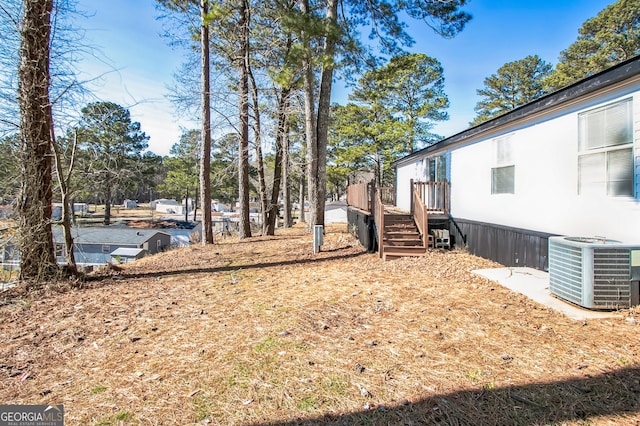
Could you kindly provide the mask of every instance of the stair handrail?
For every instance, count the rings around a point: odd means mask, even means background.
[[[378,243],[378,249],[379,257],[382,258],[383,256],[383,249],[384,215],[384,205],[382,204],[380,192],[377,188],[374,191],[374,197],[372,197],[371,204],[372,204],[371,208],[374,220],[376,227]]]
[[[426,252],[428,245],[428,212],[426,207],[418,190],[414,188],[413,193],[412,213],[415,222],[422,237],[423,242],[423,246]]]

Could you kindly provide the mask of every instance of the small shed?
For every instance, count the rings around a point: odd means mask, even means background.
[[[145,250],[141,248],[120,247],[111,253],[111,259],[112,263],[127,263],[132,262],[145,256]]]
[[[123,207],[126,209],[134,209],[138,207],[138,204],[136,200],[132,200],[126,199],[123,203]]]

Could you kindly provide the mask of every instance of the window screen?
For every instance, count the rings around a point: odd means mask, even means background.
[[[515,166],[507,166],[505,167],[497,167],[492,169],[492,194],[514,194],[515,183]]]
[[[579,115],[579,141],[578,174],[579,178],[578,187],[578,194],[586,195],[633,196],[633,135],[631,99],[627,99],[608,106],[592,110]]]
[[[512,135],[506,135],[493,140],[494,161],[495,167],[491,169],[492,176],[491,191],[492,194],[515,194],[515,168],[513,156],[512,141]]]

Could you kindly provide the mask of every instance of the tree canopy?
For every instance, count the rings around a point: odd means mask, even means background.
[[[599,12],[597,16],[585,21],[579,31],[579,35],[576,41],[560,54],[559,62],[547,83],[552,89],[559,89],[581,79],[588,77],[640,54],[640,0],[618,0]]]
[[[532,101],[548,93],[544,80],[551,73],[552,65],[543,61],[537,54],[520,60],[507,63],[498,69],[497,73],[484,79],[484,88],[477,90],[477,94],[482,97],[474,109],[478,115],[471,124],[476,125],[503,114]]]
[[[100,196],[105,205],[105,225],[110,223],[110,206],[118,190],[132,187],[140,169],[137,165],[142,160],[142,151],[146,149],[148,138],[141,129],[140,123],[131,121],[130,112],[123,107],[111,102],[94,102],[83,108],[81,121],[78,127],[78,139],[82,155],[82,161],[81,172]]]
[[[444,81],[442,67],[438,61],[423,54],[407,54],[395,57],[383,66],[365,73],[358,82],[349,98],[351,102],[345,106],[335,106],[333,110],[333,119],[330,131],[331,175],[335,177],[344,174],[344,170],[373,170],[376,180],[380,185],[389,175],[391,162],[427,144],[435,141],[438,137],[428,132],[433,125],[433,121],[447,119],[445,109],[448,105],[448,99],[443,90]]]

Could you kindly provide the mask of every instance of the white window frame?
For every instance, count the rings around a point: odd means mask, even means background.
[[[587,195],[617,197],[634,197],[634,155],[632,98],[627,98],[619,101],[583,112],[578,115],[579,136],[578,141],[578,175],[577,190],[579,195]]]
[[[515,165],[513,151],[512,133],[492,140],[494,159],[494,166],[491,170],[491,194],[497,195],[502,194],[515,194]]]

